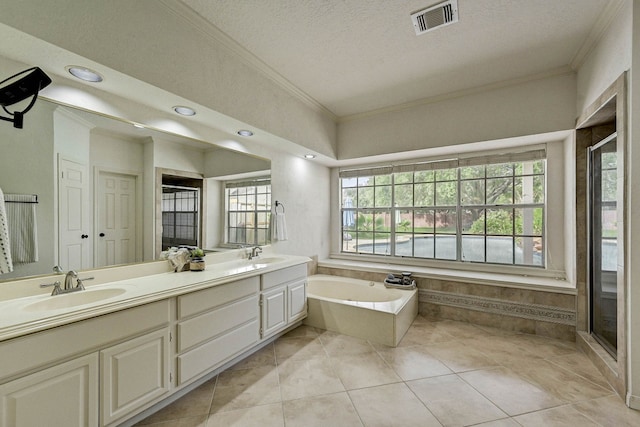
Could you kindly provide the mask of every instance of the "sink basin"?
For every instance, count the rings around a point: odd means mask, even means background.
[[[267,257],[265,258],[257,258],[251,261],[252,265],[256,268],[264,268],[270,265],[271,264],[284,261],[286,259],[279,257]]]
[[[51,296],[39,301],[26,305],[24,310],[33,311],[47,311],[73,307],[100,301],[115,297],[124,293],[127,290],[123,288],[108,288],[104,289],[88,290],[74,292],[74,293]]]

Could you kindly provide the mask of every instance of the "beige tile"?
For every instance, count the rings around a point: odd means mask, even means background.
[[[627,407],[619,396],[615,395],[579,403],[572,406],[589,418],[604,426],[627,427],[636,427],[640,425],[640,412]]]
[[[307,325],[302,325],[290,331],[279,339],[304,337],[313,338],[317,337],[319,334],[318,329]]]
[[[448,367],[430,353],[427,349],[433,346],[413,346],[412,347],[386,348],[379,348],[378,353],[397,374],[405,381],[436,376],[451,374],[452,372]]]
[[[214,378],[162,409],[140,422],[140,426],[170,420],[174,420],[187,417],[195,417],[201,415],[206,416],[209,412],[216,382],[216,379]]]
[[[470,338],[490,335],[492,334],[470,323],[451,320],[443,320],[435,323],[434,325],[437,330],[444,332],[458,339]]]
[[[334,371],[329,358],[315,358],[307,360],[286,360],[278,366],[280,386],[283,400],[288,400],[333,393],[344,391],[345,389],[340,379]]]
[[[283,407],[286,427],[354,427],[363,425],[347,394],[343,392],[312,398],[308,398],[284,402]]]
[[[440,427],[441,425],[433,415],[404,383],[393,384],[350,391],[348,393],[364,425],[368,427],[389,427],[393,426],[404,427]]]
[[[511,418],[506,418],[498,420],[492,421],[491,421],[484,423],[477,424],[473,427],[521,427],[520,425]],[[542,427],[549,427],[547,426],[539,426]]]
[[[144,424],[145,426],[152,427],[207,427],[207,415],[201,415],[199,416],[182,418],[173,420],[163,421],[158,422],[150,424]],[[135,424],[138,425],[143,425],[141,424]]]
[[[434,323],[437,322],[416,322],[414,321],[398,345],[399,347],[403,347],[419,345],[424,345],[432,343],[451,341],[456,339],[453,336],[444,331],[438,329]]]
[[[502,367],[462,373],[458,375],[474,388],[480,392],[508,414],[512,416],[543,409],[559,406],[564,402],[545,390],[528,382],[507,368]]]
[[[518,345],[528,352],[534,354],[541,358],[548,358],[568,354],[575,353],[577,349],[575,342],[571,342],[562,340],[528,334],[519,334],[512,337],[512,342]]]
[[[365,353],[357,355],[350,355],[334,357],[331,358],[331,363],[335,371],[347,390],[393,383],[402,381],[400,377],[391,369],[377,353]]]
[[[588,356],[580,352],[554,357],[549,360],[554,364],[566,370],[568,370],[606,389],[612,389],[611,386],[591,361]]]
[[[277,368],[269,366],[264,367],[242,370],[225,371],[219,375],[211,406],[210,413],[215,413],[279,402],[281,401],[281,395]]]
[[[278,363],[286,359],[305,360],[316,357],[325,358],[326,354],[319,338],[315,337],[297,337],[295,338],[280,339],[275,342],[275,349],[276,359]]]
[[[353,355],[357,354],[368,353],[375,351],[371,344],[366,340],[345,335],[333,332],[326,331],[319,336],[320,340],[326,352],[330,356]]]
[[[282,406],[281,402],[276,404],[272,404],[257,406],[249,408],[217,413],[211,415],[205,427],[252,427],[256,426],[265,427],[284,427],[284,419]]]
[[[275,352],[273,343],[271,343],[266,346],[250,356],[239,362],[229,369],[237,370],[240,369],[246,369],[264,366],[266,365],[275,366],[276,362],[275,357]]]
[[[555,426],[569,426],[592,427],[600,427],[600,425],[594,422],[570,406],[563,406],[547,410],[539,411],[514,417],[514,420],[524,427]]]
[[[470,425],[504,418],[506,414],[456,375],[449,375],[438,377],[411,381],[407,383],[411,389],[444,426],[457,426]]]
[[[480,369],[497,366],[499,364],[485,354],[473,348],[466,345],[463,342],[455,341],[451,342],[440,343],[429,346],[429,352],[440,360],[450,369],[455,372],[461,372]]]

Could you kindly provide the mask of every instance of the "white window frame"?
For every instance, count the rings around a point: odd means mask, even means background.
[[[225,181],[223,188],[225,226],[224,233],[224,246],[232,246],[263,245],[271,243],[271,184],[270,177],[258,177],[251,179],[246,179],[238,181]],[[251,229],[253,231],[251,241],[247,241],[246,236],[243,242],[230,240],[230,228],[237,228],[230,225],[230,216],[232,212],[238,213],[245,212],[249,212],[253,214],[256,220]],[[256,191],[253,195],[257,198],[254,202],[255,208],[249,211],[245,210],[230,211],[230,203],[228,190],[232,188],[242,188],[244,187],[255,187]],[[266,194],[266,201],[263,207],[256,201],[259,194]],[[264,214],[266,218],[267,227],[261,227],[257,217]],[[258,193],[257,188],[263,186],[268,186],[268,192],[264,193]],[[263,241],[259,239],[260,230],[265,230],[266,237]]]

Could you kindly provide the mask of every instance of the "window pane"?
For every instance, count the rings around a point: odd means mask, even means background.
[[[467,181],[461,181],[461,197],[460,203],[463,205],[472,205],[485,204],[485,180],[471,180]]]
[[[431,259],[435,258],[435,235],[431,234],[422,234],[420,235],[415,235],[413,244],[414,246],[414,256],[420,258],[427,258]]]
[[[396,233],[395,248],[395,252],[396,256],[405,256],[410,257],[414,256],[413,247],[413,242],[412,235],[408,234]]]
[[[601,188],[602,200],[603,202],[608,201],[616,201],[617,181],[617,170],[614,169],[610,170],[601,170],[601,182],[602,190]]]
[[[436,206],[455,206],[457,203],[457,182],[436,182]]]
[[[373,185],[373,177],[358,177],[357,180],[357,184],[359,187],[362,186],[369,186]]]
[[[409,210],[396,210],[396,220],[395,218],[396,224],[396,232],[413,232],[413,211]]]
[[[496,179],[487,179],[486,184],[486,204],[492,205],[493,204],[513,204],[513,178],[498,178]]]
[[[462,252],[461,256],[463,261],[480,262],[485,262],[485,236],[462,236]]]
[[[482,166],[476,166],[464,167],[460,168],[460,173],[461,179],[484,178],[485,166],[481,165]]]
[[[465,209],[461,211],[463,216],[462,221],[462,234],[485,234],[485,220],[484,209]]]
[[[513,237],[505,237],[487,236],[486,241],[486,261],[490,263],[513,264]]]
[[[513,235],[513,213],[512,209],[489,209],[487,212],[486,223],[487,235]]]
[[[415,172],[414,177],[414,182],[430,182],[434,181],[434,171],[418,171],[420,172]]]
[[[390,221],[390,212],[376,212],[374,215],[374,229],[376,232],[381,231],[389,231]]]
[[[392,175],[390,174],[388,175],[376,175],[374,181],[375,185],[390,185],[392,180]]]
[[[418,209],[414,211],[414,229],[416,233],[434,233],[435,221],[435,211],[428,209]]]
[[[542,266],[542,243],[541,238],[535,237],[517,237],[515,240],[516,245],[515,260],[515,264],[534,266]]]
[[[354,177],[355,178],[342,178],[341,180],[341,184],[342,188],[344,188],[357,187],[358,183],[358,179]]]
[[[357,207],[361,208],[374,207],[374,187],[358,187],[358,195],[357,200],[358,202]]]
[[[435,243],[435,259],[457,260],[457,241],[456,236],[444,235],[437,235]]]
[[[362,211],[364,212],[359,212],[356,218],[357,231],[373,231],[373,213]]]
[[[415,206],[434,206],[434,183],[425,183],[423,184],[415,184]]]
[[[375,233],[374,238],[373,253],[375,254],[390,255],[390,234],[386,233]]]
[[[542,188],[543,182],[539,176],[522,176],[518,177],[515,177],[515,197],[514,204],[525,203],[537,203],[536,199],[541,199],[544,192],[543,186]]]
[[[455,234],[457,230],[457,215],[455,209],[440,209],[435,212],[435,232],[439,234],[446,233],[451,234]]]
[[[398,173],[394,174],[394,183],[396,184],[400,184],[413,183],[413,173],[411,172],[406,172],[404,173]]]
[[[543,220],[543,209],[540,207],[533,207],[529,208],[518,208],[514,210],[515,214],[516,228],[515,234],[519,235],[538,236],[542,236]]]
[[[375,186],[375,207],[391,207],[391,186],[384,185],[386,186]]]
[[[451,169],[440,169],[435,171],[435,177],[436,181],[448,181],[457,180],[458,175],[456,167]]]
[[[502,164],[486,165],[486,177],[495,177],[512,176],[514,173],[514,165],[510,163],[506,163]]]
[[[413,184],[405,184],[403,185],[395,185],[394,190],[395,202],[396,206],[409,207],[413,206]]]

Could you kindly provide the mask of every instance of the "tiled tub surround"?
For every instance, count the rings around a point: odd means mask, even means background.
[[[533,334],[575,342],[576,326],[576,299],[575,290],[566,289],[558,290],[528,289],[518,286],[510,286],[506,284],[490,284],[471,283],[462,279],[458,280],[426,278],[413,275],[418,286],[419,302],[419,313],[428,319],[437,320],[455,320],[502,329],[507,331]],[[383,281],[387,273],[366,271],[360,269],[329,267],[321,263],[318,268],[318,273],[374,281]]]
[[[406,332],[418,313],[418,295],[416,290],[387,289],[382,282],[378,282],[346,278],[342,276],[315,275],[308,277],[308,316],[303,323],[314,327],[365,339],[377,343],[395,347]]]

